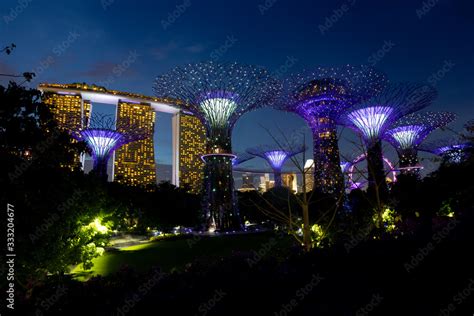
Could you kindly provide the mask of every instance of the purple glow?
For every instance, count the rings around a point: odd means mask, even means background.
[[[455,113],[447,112],[431,112],[416,112],[405,116],[400,119],[393,125],[391,130],[388,130],[383,137],[394,146],[398,150],[416,149],[426,138],[429,134],[438,128],[445,126],[452,122],[456,117]]]
[[[465,144],[456,144],[458,145],[453,145],[440,147],[436,149],[436,153],[439,155],[442,155],[448,152],[458,150],[463,150],[467,148],[468,146]]]
[[[447,162],[454,163],[459,163],[463,161],[468,155],[469,149],[474,147],[473,143],[466,142],[465,140],[454,137],[456,138],[440,139],[436,140],[423,144],[418,149],[424,151],[443,157]]]
[[[142,104],[138,101],[136,101],[128,99],[121,99],[122,102],[130,103],[139,105]]]
[[[361,189],[363,187],[363,183],[359,182],[354,182],[350,184],[350,188],[349,188],[350,190]]]
[[[416,166],[400,167],[398,169],[399,171],[408,170],[419,170],[424,169],[424,166],[420,165],[414,165]]]
[[[286,160],[289,156],[288,152],[280,150],[276,150],[272,151],[269,151],[264,153],[265,156],[272,167],[276,169],[281,169],[281,168]]]
[[[433,152],[437,155],[445,157],[450,163],[454,163],[456,164],[460,163],[465,159],[466,155],[465,150],[470,147],[468,144],[453,144],[455,145],[443,146],[438,148]]]
[[[232,160],[232,166],[235,167],[245,162],[254,158],[256,156],[246,153],[239,153],[234,155],[236,155],[236,158]]]
[[[124,144],[124,139],[123,134],[112,130],[94,129],[86,129],[80,132],[81,137],[88,145],[92,151],[93,159],[101,158],[105,158],[109,156],[113,151]]]
[[[348,114],[348,118],[360,131],[363,135],[366,140],[376,140],[391,121],[390,117],[393,112],[393,108],[386,106],[375,106],[373,107],[369,107],[356,110]]]
[[[398,145],[397,147],[401,149],[408,149],[412,148],[416,146],[424,140],[427,135],[426,130],[427,132],[427,127],[420,125],[411,125],[407,126],[404,126],[393,129],[388,132]]]
[[[341,164],[340,164],[342,172],[344,172],[351,166],[351,162],[341,162]]]
[[[350,186],[348,187],[351,189],[356,188],[360,188],[361,184],[361,183],[355,181],[354,176],[355,173],[357,173],[356,165],[365,160],[366,158],[366,154],[364,153],[355,158],[353,162],[351,164],[348,170],[348,181]],[[384,157],[383,158],[384,163],[388,166],[389,170],[389,174],[393,175],[392,176],[392,181],[395,182],[397,181],[397,176],[396,171],[393,164],[392,164],[388,158]]]

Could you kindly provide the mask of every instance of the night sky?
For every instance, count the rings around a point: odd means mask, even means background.
[[[473,5],[471,1],[431,0],[423,12],[423,1],[416,0],[398,1],[377,1],[361,0],[333,1],[248,0],[230,1],[201,1],[191,0],[165,1],[85,0],[79,1],[1,0],[0,44],[4,46],[13,42],[17,45],[12,55],[0,55],[0,73],[37,72],[37,77],[29,86],[35,86],[41,82],[63,83],[80,82],[95,83],[113,89],[152,95],[152,84],[155,77],[175,66],[190,62],[206,60],[235,61],[263,66],[281,75],[285,74],[285,62],[288,66],[287,73],[318,65],[371,64],[385,72],[391,81],[417,81],[435,84],[441,96],[429,110],[450,110],[459,114],[459,120],[450,126],[459,131],[467,120],[474,117],[473,101],[474,97],[474,47],[472,37],[474,32]],[[304,125],[303,121],[294,115],[266,109],[257,111],[244,116],[234,129],[234,150],[241,151],[248,147],[270,142],[270,138],[261,125],[277,131],[276,126],[285,129],[297,129]],[[157,123],[157,162],[171,163],[171,128],[169,115],[158,114]],[[351,147],[345,138],[353,138],[351,131],[344,131],[341,142],[342,153],[351,152]],[[264,166],[259,159],[246,163],[250,168]],[[432,76],[440,71],[439,79]]]

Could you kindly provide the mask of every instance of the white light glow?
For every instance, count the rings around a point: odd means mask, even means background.
[[[206,99],[200,103],[201,108],[206,117],[206,118],[213,127],[225,127],[231,116],[237,107],[238,105],[233,100],[224,98],[210,98]]]
[[[393,111],[392,107],[378,106],[360,109],[349,113],[348,117],[353,124],[361,131],[366,140],[371,140],[375,139],[379,137],[383,128],[387,125],[389,118]]]
[[[272,151],[266,152],[264,153],[268,160],[271,166],[274,168],[280,169],[284,163],[285,161],[289,156],[287,152],[279,150],[274,150],[276,151]]]
[[[91,136],[93,137],[86,138],[86,142],[87,142],[94,152],[96,156],[101,157],[108,155],[109,151],[116,146],[118,141],[119,141],[119,138],[115,137],[99,136]]]
[[[416,145],[423,133],[425,129],[423,126],[415,125],[406,126],[400,127],[390,131],[392,136],[398,144],[400,149],[407,149],[412,148]]]

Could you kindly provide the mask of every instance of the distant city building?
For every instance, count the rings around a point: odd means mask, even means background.
[[[206,136],[205,129],[198,118],[187,113],[183,113],[175,107],[180,101],[168,98],[159,98],[146,96],[138,94],[107,89],[103,87],[81,83],[71,84],[39,84],[38,89],[43,92],[43,101],[50,105],[53,113],[60,126],[66,127],[70,130],[75,128],[79,129],[84,122],[84,118],[90,118],[94,102],[116,106],[116,118],[117,122],[125,120],[154,129],[155,117],[155,112],[159,112],[172,114],[172,156],[171,173],[164,178],[157,178],[157,174],[161,174],[155,163],[156,158],[153,137],[128,144],[119,149],[111,159],[108,169],[109,179],[133,185],[143,185],[168,180],[178,186],[188,186],[192,192],[197,193],[201,191],[202,185],[204,164],[200,157],[206,153]],[[77,163],[81,162],[86,172],[92,167],[78,156]]]
[[[297,181],[297,177],[296,173],[293,173],[289,174],[283,174],[282,177],[282,184],[283,186],[288,188],[294,192],[297,193],[298,191]]]
[[[126,122],[130,124],[139,126],[149,131],[151,136],[145,139],[136,141],[125,145],[118,149],[115,154],[114,173],[114,179],[120,183],[125,183],[132,186],[156,184],[157,180],[153,138],[155,122],[155,113],[149,104],[140,104],[119,100],[117,107],[117,122]]]
[[[254,183],[255,178],[253,174],[247,173],[246,173],[242,175],[242,185],[240,189],[238,189],[238,191],[243,192],[256,191],[257,189]]]
[[[175,116],[174,129],[173,133],[179,136],[174,138],[178,143],[179,141],[176,161],[177,159],[178,171],[178,178],[177,185],[183,187],[188,186],[193,193],[199,193],[202,188],[204,173],[204,163],[200,157],[206,152],[206,131],[199,119],[194,116],[182,113]]]
[[[262,176],[260,176],[260,184],[259,182],[258,190],[263,193],[275,187],[275,182],[274,180],[270,180],[270,174],[268,173],[266,173]]]
[[[84,122],[84,118],[90,118],[91,108],[91,101],[83,100],[81,96],[76,94],[65,94],[48,92],[43,95],[42,99],[45,104],[49,105],[52,113],[60,128],[65,129],[75,128],[80,129]],[[74,161],[74,165],[78,165],[82,160],[80,155],[77,155]],[[68,166],[72,168],[74,166]]]
[[[267,191],[275,187],[275,181],[273,180],[268,180],[270,181],[266,181],[266,191]]]
[[[254,181],[254,176],[251,174],[246,173],[248,174],[242,174],[242,188],[245,189],[253,189],[255,188]]]
[[[269,182],[269,175],[268,173],[261,176],[260,177],[260,182],[258,186],[259,191],[262,192],[262,193],[267,191],[267,182]]]
[[[142,127],[146,125],[154,129],[155,112],[173,114],[173,119],[178,125],[173,128],[173,156],[171,182],[179,186],[179,137],[185,134],[179,134],[179,110],[174,106],[181,101],[168,98],[149,97],[144,95],[107,89],[103,87],[81,83],[72,84],[39,84],[38,89],[43,92],[42,98],[44,103],[50,105],[53,113],[60,126],[70,130],[77,129],[90,117],[94,102],[115,106],[117,111],[116,119],[120,122],[122,120],[128,120],[132,123],[139,123]],[[153,138],[150,138],[132,143],[121,149],[112,157],[108,172],[110,180],[114,179],[132,184],[147,184],[156,182],[156,171]],[[86,170],[91,168],[85,163]],[[78,164],[81,157],[77,157]]]
[[[314,186],[314,178],[313,176],[315,168],[314,167],[314,160],[312,159],[308,159],[305,164],[304,169],[305,174],[305,178],[306,192],[309,192],[313,190]]]
[[[158,181],[158,183],[160,183],[164,181],[168,182],[172,182],[173,174],[173,166],[169,164],[156,164],[156,173]]]

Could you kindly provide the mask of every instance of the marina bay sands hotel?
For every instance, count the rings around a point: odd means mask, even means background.
[[[155,157],[155,148],[153,138],[156,112],[172,114],[172,183],[177,186],[188,186],[192,192],[199,192],[203,176],[203,163],[200,157],[205,151],[205,143],[206,139],[204,127],[196,117],[183,113],[172,105],[181,101],[156,98],[132,93],[110,90],[103,87],[78,83],[72,84],[40,84],[37,89],[43,92],[43,102],[51,106],[53,114],[58,122],[59,126],[64,126],[81,128],[84,117],[90,117],[94,103],[108,104],[116,107],[116,122],[123,120],[151,130],[149,138],[137,141],[123,146],[116,151],[113,157],[112,180],[131,185],[142,185],[153,184],[157,182]]]

